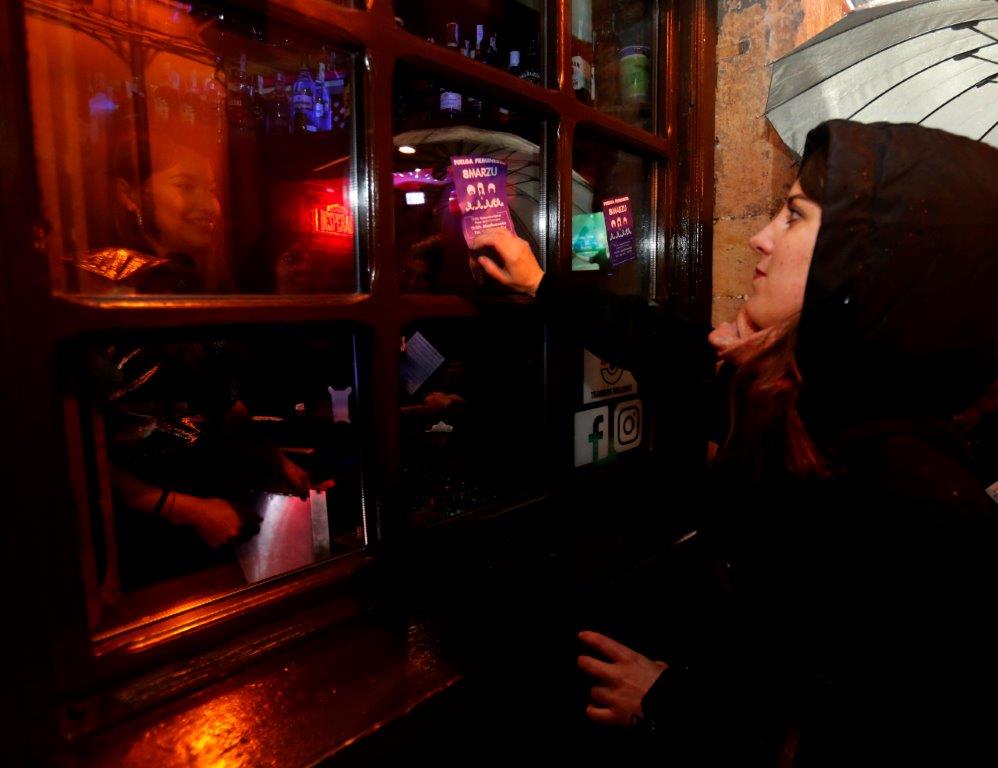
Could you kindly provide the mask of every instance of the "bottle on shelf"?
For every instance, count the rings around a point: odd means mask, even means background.
[[[517,48],[509,50],[509,63],[507,69],[508,72],[518,78],[521,72],[520,57],[520,52]],[[508,107],[498,106],[496,113],[496,119],[502,125],[508,125],[511,121],[513,116],[511,111]]]
[[[602,110],[612,111],[621,105],[620,86],[619,42],[616,21],[616,12],[612,10],[600,17],[600,22],[594,30],[594,52],[593,57],[596,104]]]
[[[170,70],[166,81],[155,88],[153,92],[154,114],[157,122],[164,123],[177,119],[179,115],[180,96],[179,92],[180,80],[180,73]]]
[[[572,77],[573,91],[580,102],[589,105],[595,103],[595,75],[593,67],[593,36],[591,0],[572,0],[572,30],[571,45]]]
[[[308,66],[307,58],[303,57],[297,80],[292,87],[291,108],[292,132],[296,134],[307,133],[314,133],[317,129],[314,119],[315,109],[315,84]]]
[[[217,77],[218,73],[223,71],[223,61],[221,57],[216,57],[215,64],[215,72],[205,78],[202,91],[203,101],[203,113],[207,124],[213,127],[218,143],[224,143],[226,139],[225,131],[226,121],[226,94],[221,83]]]
[[[645,16],[639,13],[640,8],[628,6],[618,13],[619,37],[619,68],[621,99],[622,104],[637,111],[638,114],[645,114],[650,106],[651,63],[650,30]]]
[[[460,48],[460,30],[458,22],[446,22],[445,31],[444,44],[450,48]]]
[[[317,131],[327,132],[332,130],[332,118],[330,106],[330,100],[326,85],[326,66],[324,62],[320,62],[317,79],[315,85],[315,96],[314,100],[315,120]]]
[[[474,58],[477,60],[482,60],[486,50],[482,47],[485,45],[485,28],[484,24],[477,24],[475,28],[476,29],[475,38],[475,49],[474,47],[475,54]]]
[[[288,135],[291,131],[290,104],[283,72],[277,72],[274,87],[265,100],[267,135]]]
[[[440,89],[439,112],[442,116],[450,120],[461,118],[463,111],[463,98],[460,93],[444,87]],[[447,47],[456,50],[459,46],[459,28],[457,22],[447,22],[445,41]]]
[[[467,121],[475,123],[480,123],[483,117],[483,104],[482,99],[474,95],[467,95],[464,100]],[[462,50],[463,55],[473,59],[474,49],[470,49],[470,41],[466,41],[467,47]]]
[[[230,130],[238,135],[251,135],[255,129],[255,123],[252,112],[253,89],[247,70],[246,54],[241,54],[239,61],[239,67],[230,74],[226,98],[226,111]]]
[[[330,124],[332,130],[344,129],[348,126],[350,117],[350,65],[347,57],[334,51],[330,54],[329,67],[326,74],[328,78],[326,82],[329,100]]]
[[[500,67],[502,64],[500,56],[497,33],[492,33],[489,37],[488,44],[485,51],[482,56],[482,60],[487,64],[494,67]]]
[[[192,127],[199,121],[199,115],[203,118],[204,101],[201,92],[199,79],[197,71],[191,70],[188,89],[181,95],[180,110],[180,121],[183,126]]]
[[[256,77],[256,86],[253,91],[252,110],[253,119],[258,132],[262,133],[266,133],[267,117],[267,102],[265,96],[265,77],[261,74]]]
[[[531,83],[535,85],[541,85],[542,80],[540,63],[537,48],[537,40],[532,38],[529,42],[524,52],[520,69],[518,76],[523,80]]]

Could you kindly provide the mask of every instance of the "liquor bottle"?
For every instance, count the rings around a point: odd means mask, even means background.
[[[230,130],[237,135],[251,135],[255,129],[252,112],[252,85],[246,69],[246,55],[241,53],[238,69],[231,72],[226,95],[226,112]]]
[[[458,22],[447,22],[445,29],[445,34],[444,43],[447,47],[454,48],[460,47],[460,32]]]
[[[460,117],[463,111],[463,96],[459,93],[442,87],[440,91],[439,111],[442,116],[452,120]],[[446,27],[446,34],[445,41],[447,47],[456,50],[459,46],[459,28],[457,22],[447,22]]]
[[[257,133],[265,133],[267,120],[267,102],[264,95],[265,87],[264,77],[262,74],[257,76],[256,81],[256,86],[253,91],[252,112],[254,122]]]
[[[521,55],[519,49],[510,49],[507,70],[507,71],[515,77],[519,77],[521,72]]]
[[[330,66],[327,73],[330,78],[327,82],[327,90],[329,101],[331,130],[344,129],[348,126],[350,117],[350,71],[349,60],[345,56],[334,51],[330,56]]]
[[[155,88],[153,94],[154,112],[157,122],[165,123],[178,117],[180,98],[179,92],[180,78],[179,74],[174,71],[170,71],[166,82]]]
[[[109,87],[106,80],[106,76],[102,73],[98,73],[91,84],[91,97],[88,102],[89,114],[91,118],[109,114],[117,109],[117,105],[114,100],[113,93],[113,89]]]
[[[594,31],[594,70],[596,102],[599,108],[605,110],[612,109],[621,105],[620,93],[619,58],[619,44],[615,12],[612,11],[601,17],[601,22]]]
[[[524,53],[519,74],[520,79],[531,83],[535,85],[540,85],[542,80],[540,64],[537,49],[537,44],[536,39],[531,39]]]
[[[272,135],[288,135],[291,131],[291,124],[289,98],[283,72],[277,72],[274,87],[267,100],[267,134]]]
[[[307,59],[303,57],[302,63],[298,77],[292,88],[291,106],[292,116],[292,132],[297,134],[315,132],[317,127],[314,121],[315,99],[315,91],[314,82],[308,66]]]
[[[223,59],[217,56],[215,61],[216,67],[215,72],[205,78],[202,91],[203,101],[203,113],[206,118],[206,123],[213,127],[218,143],[224,143],[226,139],[225,127],[226,123],[226,95],[220,82],[217,78],[217,73],[223,71]]]
[[[480,122],[483,116],[483,103],[481,99],[472,95],[465,96],[465,106],[468,120],[472,122]],[[469,58],[473,58],[474,50],[470,48],[470,41],[466,41],[466,47],[462,50],[462,54]]]
[[[497,67],[501,66],[497,35],[496,33],[492,33],[489,38],[488,44],[485,51],[482,56],[482,60],[487,64],[491,66]]]
[[[332,119],[330,107],[330,100],[326,86],[326,66],[324,62],[320,62],[318,72],[317,80],[315,86],[315,94],[314,105],[316,130],[326,132],[332,130]]]
[[[572,33],[571,44],[572,78],[573,89],[580,102],[591,105],[595,100],[595,77],[593,69],[593,37],[591,0],[572,0]]]
[[[638,110],[639,115],[646,112],[650,105],[650,83],[651,79],[650,64],[651,59],[650,34],[646,18],[632,4],[623,6],[617,16],[620,42],[619,59],[619,72],[622,103]]]
[[[192,70],[190,74],[189,85],[187,89],[181,97],[180,110],[180,120],[181,124],[187,127],[192,127],[198,122],[199,116],[203,112],[204,106],[198,75],[196,71]]]
[[[485,51],[483,48],[485,33],[485,26],[482,24],[476,24],[475,45],[475,60],[482,60]]]
[[[520,51],[512,48],[509,52],[509,63],[506,71],[519,78],[521,72],[520,59]],[[512,113],[509,108],[500,106],[497,110],[496,117],[499,123],[505,125],[511,121],[512,117]]]

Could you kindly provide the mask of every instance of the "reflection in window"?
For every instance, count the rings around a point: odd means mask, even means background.
[[[582,279],[592,280],[617,293],[651,296],[654,230],[652,212],[654,207],[653,162],[615,147],[608,142],[581,135],[576,140],[573,152],[573,170],[591,190],[589,206],[582,211],[576,206],[572,219],[572,270]]]
[[[425,321],[406,329],[403,339],[401,397],[403,496],[416,524],[431,523],[535,489],[545,475],[543,409],[543,335],[540,323],[512,310],[524,308],[494,307],[484,316],[473,320]]]
[[[496,289],[492,285],[481,283],[469,267],[469,250],[462,227],[462,188],[455,190],[452,168],[453,157],[476,157],[501,161],[505,184],[497,196],[508,209],[516,234],[528,241],[539,256],[543,258],[543,215],[545,196],[545,174],[541,148],[545,124],[540,117],[469,88],[439,80],[409,68],[401,68],[395,82],[394,193],[396,217],[396,240],[401,286],[404,291],[464,293]]]
[[[197,340],[119,339],[87,347],[81,360],[90,439],[98,501],[94,505],[98,575],[104,602],[100,624],[108,626],[292,570],[364,546],[358,439],[360,385],[357,378],[353,334],[343,331],[294,336],[257,330],[249,337],[200,336]]]
[[[81,5],[64,0],[36,0],[28,4],[27,27],[33,116],[54,290],[93,294],[179,294],[249,292],[301,293],[357,290],[353,180],[352,56],[281,26],[252,11],[203,2],[193,6],[155,0]]]
[[[542,0],[501,0],[484,3],[442,3],[425,0],[395,0],[396,22],[420,37],[455,50],[472,60],[505,70],[527,82],[537,85],[544,83],[542,26],[544,21]]]
[[[581,102],[593,105],[604,112],[646,130],[652,130],[654,38],[655,3],[648,0],[572,0],[572,35],[571,42],[573,91]]]

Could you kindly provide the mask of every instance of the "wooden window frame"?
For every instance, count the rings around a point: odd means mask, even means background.
[[[655,161],[656,278],[650,297],[671,300],[708,326],[710,312],[716,5],[708,0],[660,0],[655,77],[657,134],[647,132],[578,102],[571,87],[570,0],[548,0],[544,5],[548,87],[536,86],[423,40],[396,26],[391,0],[368,0],[366,9],[352,10],[319,0],[272,0],[268,8],[275,20],[305,26],[315,35],[360,53],[357,58],[358,224],[370,279],[367,292],[347,295],[108,298],[52,294],[41,215],[40,192],[34,157],[22,3],[5,4],[0,16],[0,81],[10,86],[0,91],[0,110],[25,117],[0,123],[0,222],[6,235],[0,243],[2,353],[11,375],[3,377],[4,419],[10,421],[9,438],[19,449],[5,469],[11,471],[10,547],[3,574],[14,584],[28,584],[9,609],[23,630],[15,633],[26,657],[52,662],[47,649],[58,648],[58,658],[44,685],[60,700],[83,694],[193,655],[251,628],[270,626],[278,641],[357,614],[367,575],[380,561],[380,533],[369,550],[288,575],[277,582],[226,596],[94,642],[87,628],[84,579],[85,536],[70,477],[79,476],[80,448],[70,446],[58,384],[58,347],[90,332],[146,328],[350,322],[371,328],[370,382],[370,441],[377,446],[373,513],[385,538],[405,522],[387,500],[400,477],[398,342],[400,329],[421,318],[473,317],[479,310],[466,296],[402,294],[394,260],[393,144],[392,87],[395,66],[406,61],[535,111],[551,121],[546,151],[551,190],[547,214],[547,270],[569,276],[571,253],[571,194],[572,152],[578,130]],[[570,407],[549,394],[546,406],[557,429],[571,420]],[[570,384],[566,370],[552,369],[547,379],[550,392]],[[326,600],[341,606],[317,620],[309,610]],[[159,691],[175,667],[150,681],[147,691]],[[268,644],[257,640],[260,654]]]

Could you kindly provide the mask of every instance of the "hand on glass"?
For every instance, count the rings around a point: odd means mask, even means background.
[[[755,325],[749,317],[743,305],[739,310],[734,322],[722,322],[708,335],[708,341],[715,349],[720,361],[728,361],[738,365],[746,359],[751,357],[768,336],[768,332]]]
[[[644,696],[668,666],[665,662],[652,660],[600,633],[585,631],[579,634],[579,639],[609,661],[602,661],[589,656],[580,656],[577,663],[581,670],[596,679],[597,684],[591,688],[590,695],[591,700],[586,710],[587,716],[595,722],[630,727],[637,725],[643,718],[641,703]]]
[[[285,456],[283,452],[278,451],[280,463],[281,471],[284,477],[295,491],[300,495],[307,498],[311,485],[311,479],[307,471]]]
[[[485,232],[478,236],[472,244],[472,250],[476,251],[488,247],[494,248],[502,262],[501,266],[488,256],[480,255],[473,259],[487,274],[502,285],[517,292],[535,296],[544,273],[528,243],[505,229],[497,228]]]
[[[181,493],[173,493],[163,511],[163,516],[176,525],[192,525],[201,538],[214,549],[239,536],[242,528],[242,519],[230,502],[220,498],[203,498]]]

